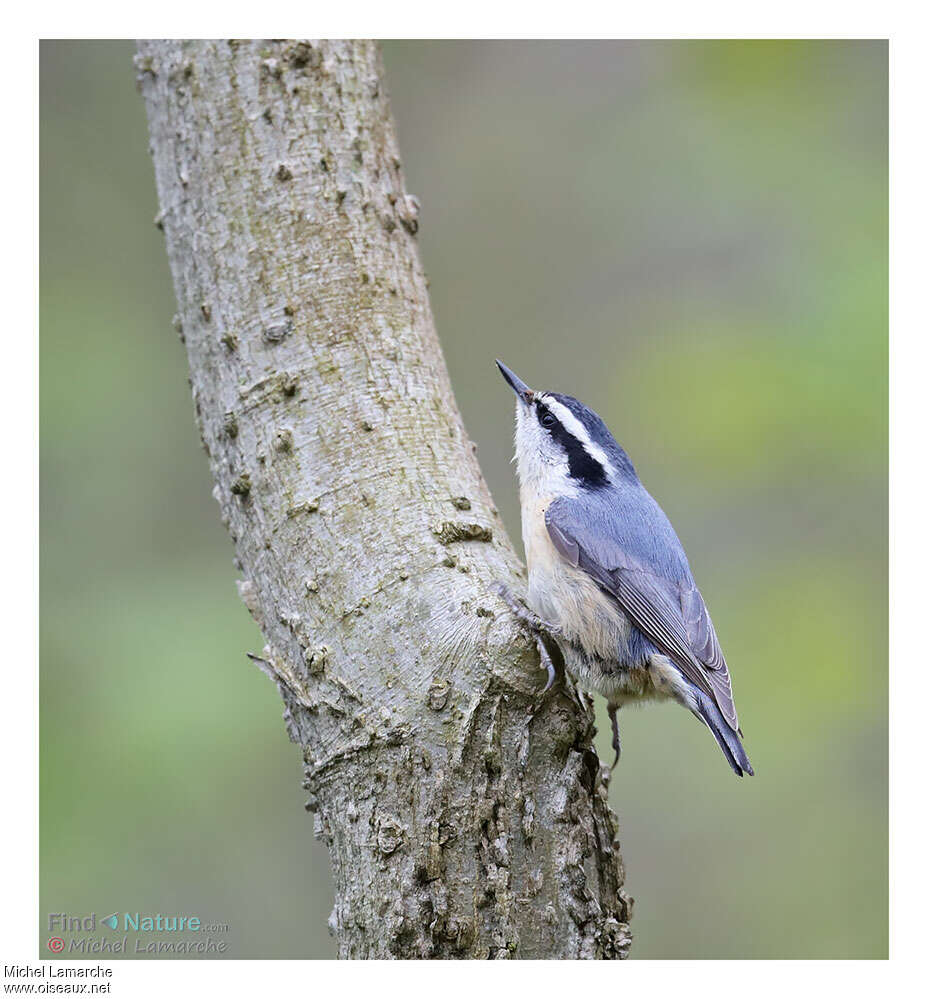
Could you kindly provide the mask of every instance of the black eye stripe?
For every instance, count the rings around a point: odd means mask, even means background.
[[[601,463],[591,456],[581,442],[568,431],[558,419],[542,402],[538,401],[536,405],[536,414],[540,425],[564,451],[568,460],[569,475],[592,489],[606,484],[608,480],[605,470]]]

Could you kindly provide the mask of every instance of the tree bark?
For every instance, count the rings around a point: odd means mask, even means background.
[[[317,832],[330,848],[336,896],[330,923],[341,957],[617,958],[628,954],[630,907],[607,790],[608,774],[592,749],[592,712],[564,678],[542,697],[544,679],[532,641],[490,588],[496,579],[521,592],[525,578],[489,494],[456,405],[435,332],[415,239],[418,205],[406,192],[376,44],[364,41],[144,41],[135,60],[148,114],[163,229],[179,307],[175,324],[187,347],[194,404],[222,515],[235,543],[241,596],[265,635],[264,668],[279,685],[289,736],[301,747]]]

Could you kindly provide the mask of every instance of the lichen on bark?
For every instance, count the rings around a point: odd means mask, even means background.
[[[330,923],[341,957],[615,958],[628,954],[630,908],[607,791],[608,777],[592,746],[592,712],[567,679],[546,693],[533,644],[490,588],[499,580],[518,591],[523,572],[488,492],[455,402],[435,331],[416,241],[419,205],[406,191],[377,45],[364,41],[143,41],[135,63],[148,114],[163,231],[178,301],[178,328],[187,349],[196,419],[215,479],[215,495],[236,548],[240,593],[268,642],[258,662],[280,688],[289,735],[301,747],[316,834],[330,847],[336,897]]]

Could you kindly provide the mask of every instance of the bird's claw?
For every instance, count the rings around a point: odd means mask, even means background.
[[[546,668],[547,674],[547,681],[542,691],[542,694],[546,693],[552,686],[556,678],[556,672],[553,663],[541,636],[536,634],[535,638],[539,653],[542,665]]]
[[[543,633],[557,638],[562,634],[562,630],[559,626],[545,620],[532,611],[516,598],[505,584],[496,581],[494,589],[507,605],[512,613],[534,634]]]
[[[615,758],[609,770],[613,772],[619,761],[621,753],[621,744],[617,716],[618,706],[610,702],[608,705],[608,712],[610,719],[612,730],[612,746],[615,752]]]
[[[492,587],[507,605],[513,614],[532,634],[535,640],[541,662],[547,673],[547,681],[541,693],[546,693],[552,686],[556,678],[556,671],[544,641],[544,635],[555,637],[561,634],[560,627],[547,622],[530,610],[516,598],[505,584],[497,582]]]

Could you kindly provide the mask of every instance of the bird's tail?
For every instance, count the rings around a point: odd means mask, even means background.
[[[695,686],[693,690],[697,705],[691,710],[709,728],[732,769],[739,777],[746,774],[753,776],[754,772],[737,733],[725,721],[713,699]]]

